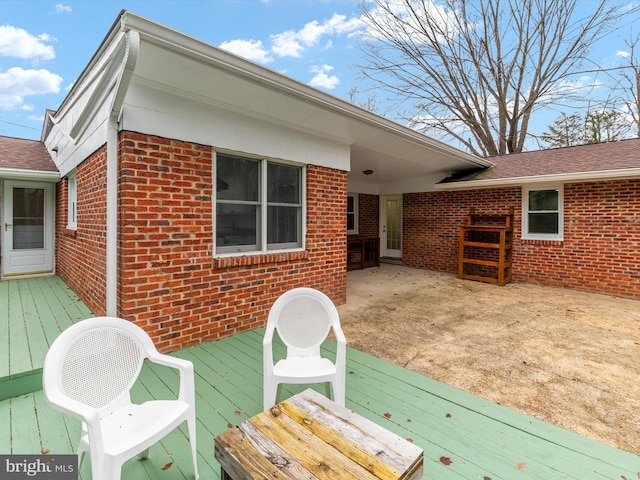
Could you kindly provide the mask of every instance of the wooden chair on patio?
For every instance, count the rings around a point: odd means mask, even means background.
[[[79,322],[66,329],[53,343],[45,359],[43,373],[43,388],[46,399],[55,409],[83,421],[78,451],[78,469],[86,452],[90,453],[93,480],[115,480],[120,478],[122,464],[128,459],[139,454],[139,458],[146,458],[150,447],[161,439],[183,422],[187,422],[195,478],[198,479],[196,444],[195,401],[193,364],[189,361],[160,354],[145,331],[129,321],[110,317],[98,317]],[[145,359],[158,364],[177,369],[181,373],[178,399],[168,400],[150,400],[140,404],[131,403],[130,389],[138,377]]]
[[[296,288],[286,292],[277,299],[269,313],[263,344],[264,392],[264,410],[269,409],[278,401],[282,384],[304,384],[325,383],[327,397],[331,398],[329,383],[333,388],[333,400],[340,405],[345,406],[346,339],[340,325],[339,314],[331,299],[321,292],[311,288]],[[335,363],[329,359],[321,357],[320,347],[332,329],[336,338],[337,346]],[[287,348],[286,358],[279,360],[274,366],[273,355],[273,339],[275,331]]]

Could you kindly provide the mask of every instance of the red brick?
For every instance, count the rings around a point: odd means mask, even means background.
[[[161,350],[172,350],[264,325],[269,310],[276,297],[293,287],[307,286],[321,289],[338,304],[346,301],[346,274],[344,254],[346,246],[346,172],[311,165],[307,167],[307,242],[305,251],[221,258],[213,256],[212,147],[122,131],[119,142],[119,196],[118,315],[144,325]],[[98,316],[105,313],[106,148],[101,148],[78,167],[78,230],[75,238],[61,234],[66,225],[66,183],[61,181],[57,194],[57,272]],[[167,325],[172,322],[170,330],[158,327],[157,322]]]

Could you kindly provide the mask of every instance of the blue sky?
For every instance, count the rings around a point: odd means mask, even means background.
[[[268,0],[72,0],[59,2],[42,0],[0,0],[0,135],[39,139],[44,110],[57,108],[102,41],[122,8],[208,43],[225,48],[274,70],[342,98],[348,98],[348,90],[356,85],[357,71],[351,66],[359,60],[355,33],[360,27],[355,11],[355,2],[351,0]]]
[[[0,135],[39,139],[45,110],[57,108],[102,41],[121,9],[126,9],[203,41],[232,51],[267,67],[344,99],[349,99],[349,90],[356,87],[361,91],[359,100],[364,101],[366,87],[358,78],[359,72],[354,65],[363,62],[358,46],[358,33],[362,31],[355,0],[54,0],[0,0]],[[630,29],[625,28],[612,34],[593,51],[593,61],[604,67],[615,65],[625,49],[624,40],[629,38]],[[550,125],[558,112],[551,112],[538,128]],[[595,80],[587,74],[580,82],[590,82]]]

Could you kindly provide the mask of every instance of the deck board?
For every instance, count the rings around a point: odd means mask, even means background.
[[[9,346],[10,332],[9,321],[12,316],[9,307],[9,282],[4,282],[0,281],[0,340],[1,344],[0,353],[0,378],[8,376],[11,363],[10,358],[10,351]],[[6,315],[2,314],[7,311]]]
[[[92,316],[90,309],[78,299],[76,294],[57,276],[48,276],[35,278],[13,279],[0,281],[0,312],[8,312],[0,315],[0,335],[3,348],[0,348],[0,399],[36,390],[41,382],[42,366],[49,346],[62,331],[77,321]]]
[[[349,348],[347,356],[347,407],[404,438],[408,438],[425,450],[424,479],[538,479],[635,478],[640,470],[640,458],[471,395],[413,372]],[[262,411],[262,330],[258,329],[181,351],[174,355],[194,361],[196,375],[197,429],[198,460],[201,478],[219,479],[219,466],[213,456],[213,440],[214,436]],[[73,451],[79,434],[79,423],[53,411],[46,404],[40,391],[0,402],[0,428],[2,432],[10,431],[11,435],[0,435],[0,452],[38,453],[44,448],[53,453],[69,453]],[[125,478],[140,479],[191,478],[190,450],[186,437],[186,426],[182,426],[150,450],[150,460],[127,462]],[[177,376],[163,367],[145,366],[139,383],[134,387],[134,398],[176,395]],[[305,387],[294,386],[284,389],[286,395],[296,393]],[[82,479],[90,478],[88,461],[81,470]],[[446,467],[439,457],[449,457],[453,463]],[[324,350],[332,353],[334,345],[329,341]]]
[[[501,406],[348,347],[346,406],[364,417],[413,442],[425,450],[424,479],[580,479],[637,478],[640,471],[640,457],[622,451]],[[262,328],[173,353],[193,362],[195,367],[198,461],[201,478],[220,479],[219,466],[213,455],[213,440],[216,435],[262,411]],[[39,370],[48,346],[63,329],[92,314],[58,277],[0,282],[0,308],[10,312],[7,317],[0,316],[0,333],[10,340],[9,348],[0,350],[0,390],[2,375],[20,376],[27,368]],[[0,453],[73,453],[81,431],[79,422],[52,410],[47,404],[41,390],[20,394],[0,402]],[[140,462],[134,459],[126,463],[124,477],[132,480],[193,478],[186,426],[182,426],[151,449],[150,459]],[[178,387],[176,373],[163,367],[147,365],[132,393],[135,399],[175,395]],[[285,386],[282,398],[301,392],[306,386]],[[90,479],[90,461],[84,461],[80,479]],[[327,341],[322,350],[329,355],[335,354],[335,343]],[[284,347],[275,341],[275,358],[284,356]],[[447,466],[439,460],[447,456],[453,463]]]

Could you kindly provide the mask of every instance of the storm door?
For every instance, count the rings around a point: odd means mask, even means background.
[[[6,180],[4,184],[3,199],[2,236],[2,276],[22,275],[48,273],[53,272],[54,234],[53,195],[53,184]]]

